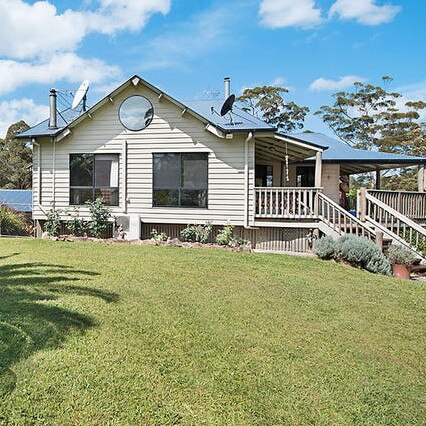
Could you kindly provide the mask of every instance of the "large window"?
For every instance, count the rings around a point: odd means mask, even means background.
[[[165,153],[163,154],[153,154],[153,206],[188,207],[192,207],[207,208],[208,188],[208,153]]]
[[[70,154],[70,205],[82,205],[99,197],[103,198],[105,205],[118,206],[119,199],[118,192],[118,170],[119,154]]]

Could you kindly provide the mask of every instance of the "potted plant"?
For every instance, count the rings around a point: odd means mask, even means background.
[[[402,246],[390,245],[388,252],[388,259],[392,266],[393,275],[398,278],[403,279],[410,279],[410,274],[414,263],[416,259],[412,252]]]

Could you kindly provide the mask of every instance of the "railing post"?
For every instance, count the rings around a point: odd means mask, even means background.
[[[366,189],[365,187],[361,187],[358,193],[358,203],[359,219],[363,222],[367,221],[366,220],[367,206],[366,193]]]
[[[376,238],[375,240],[376,244],[380,249],[383,253],[383,232],[381,231],[376,231]]]

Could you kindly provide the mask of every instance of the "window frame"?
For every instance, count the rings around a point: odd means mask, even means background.
[[[68,161],[69,181],[69,197],[68,204],[71,206],[85,206],[87,202],[93,202],[96,198],[96,189],[117,189],[118,193],[117,200],[117,204],[110,204],[105,206],[115,208],[120,206],[120,163],[121,153],[115,152],[100,152],[96,153],[86,152],[80,152],[76,153],[69,153]],[[98,155],[112,155],[117,156],[118,160],[117,179],[117,187],[97,187],[95,181],[95,167],[96,159],[94,158]],[[89,155],[93,156],[93,164],[92,169],[93,181],[92,186],[85,186],[71,185],[71,157],[77,155]],[[71,189],[91,189],[92,193],[92,199],[87,201],[83,204],[79,204],[71,203]]]
[[[152,208],[157,209],[165,208],[180,209],[198,209],[205,210],[209,209],[209,191],[210,187],[209,180],[209,164],[210,152],[203,151],[199,152],[194,151],[184,152],[178,152],[169,151],[165,152],[152,152],[152,198],[151,202]],[[180,161],[181,171],[180,169],[181,184],[182,186],[183,172],[183,155],[188,154],[202,154],[206,156],[207,176],[206,197],[206,201],[205,206],[196,206],[174,205],[154,205],[154,192],[156,189],[154,185],[154,159],[155,155],[166,155],[165,154],[180,155]],[[180,192],[185,189],[180,186],[179,190],[179,201],[181,201]]]

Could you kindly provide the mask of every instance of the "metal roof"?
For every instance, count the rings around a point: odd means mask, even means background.
[[[357,164],[365,164],[364,170],[373,170],[378,167],[383,169],[401,166],[413,165],[426,163],[426,158],[402,154],[390,153],[358,149],[351,147],[342,141],[337,139],[332,138],[320,133],[301,133],[297,134],[287,135],[290,138],[320,145],[327,149],[323,152],[323,161],[331,163],[352,163],[354,170]],[[349,164],[346,168],[350,168]]]
[[[224,100],[202,100],[198,101],[187,101],[183,103],[192,110],[222,130],[226,132],[240,131],[261,130],[275,131],[274,127],[260,119],[244,111],[234,104],[232,112],[221,117],[220,113]]]
[[[65,128],[77,118],[81,115],[81,111],[74,110],[69,108],[57,114],[57,129],[49,129],[49,119],[44,120],[35,126],[17,135],[18,138],[22,138],[48,136],[55,136],[61,132]]]
[[[5,205],[10,208],[20,212],[32,212],[32,190],[16,190],[0,189],[0,205]]]
[[[196,101],[188,101],[184,103],[175,99],[161,90],[136,75],[129,79],[112,92],[99,101],[85,112],[69,109],[63,111],[58,114],[57,121],[58,129],[49,129],[49,119],[45,120],[33,127],[17,135],[17,138],[32,138],[50,136],[54,137],[61,133],[64,129],[80,122],[79,118],[83,119],[88,116],[91,112],[97,109],[127,87],[136,79],[144,85],[158,94],[162,95],[173,103],[188,111],[194,116],[204,122],[209,123],[226,133],[242,131],[275,131],[274,127],[240,109],[236,105],[233,109],[232,120],[230,118],[230,113],[223,117],[219,115],[224,100]]]

